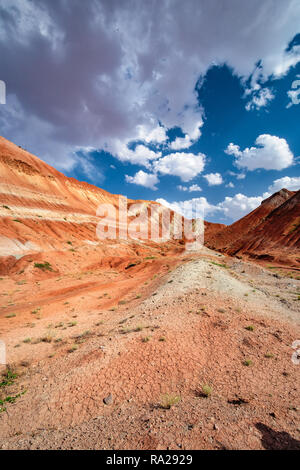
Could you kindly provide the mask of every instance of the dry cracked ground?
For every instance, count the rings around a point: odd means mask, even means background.
[[[7,344],[9,367],[3,370],[0,391],[0,449],[300,449],[299,396],[299,365],[292,362],[293,342],[300,339],[299,318],[300,280],[282,275],[256,264],[224,256],[205,248],[200,253],[185,253],[162,257],[149,256],[144,265],[133,265],[126,269],[101,268],[86,272],[71,272],[56,276],[54,272],[34,282],[19,281],[7,276],[1,279],[1,337]]]

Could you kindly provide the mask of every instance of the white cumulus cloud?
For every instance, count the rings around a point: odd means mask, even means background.
[[[170,143],[169,147],[173,150],[179,150],[189,148],[194,142],[200,138],[201,134],[200,128],[202,127],[204,122],[203,122],[202,118],[194,123],[194,119],[190,119],[190,122],[185,124],[185,130],[186,130],[190,131],[183,137],[176,137],[174,141]]]
[[[219,185],[223,183],[222,175],[219,173],[212,173],[204,175],[203,175],[204,177],[207,181],[209,185],[210,186]]]
[[[239,193],[232,197],[227,196],[224,200],[217,205],[218,209],[219,210],[224,213],[225,216],[232,220],[236,220],[244,216],[259,206],[263,199],[264,199],[270,195],[265,193],[263,196],[259,196],[249,197],[243,194]]]
[[[262,201],[271,196],[275,192],[283,188],[284,187],[291,190],[299,190],[300,186],[300,177],[284,177],[274,181],[267,191],[258,196],[249,196],[239,193],[231,197],[227,195],[224,200],[216,204],[212,204],[204,197],[190,199],[183,201],[170,202],[161,198],[156,200],[157,201],[188,218],[194,218],[196,215],[198,207],[198,214],[202,209],[204,219],[207,220],[207,216],[211,214],[223,214],[231,223],[243,217],[258,207]]]
[[[172,153],[165,156],[156,161],[153,162],[153,167],[155,171],[160,173],[164,175],[171,175],[178,176],[183,182],[187,182],[191,180],[203,171],[205,164],[205,155],[201,153],[197,154],[189,153],[185,153],[175,152],[177,153]]]
[[[161,152],[155,152],[150,149],[144,145],[137,145],[134,150],[128,148],[127,144],[116,140],[115,146],[115,150],[113,154],[117,156],[119,160],[149,167],[150,165],[150,161],[156,159],[160,158],[162,154]]]
[[[210,204],[204,196],[199,198],[195,198],[188,200],[183,201],[169,202],[165,199],[161,198],[156,199],[156,201],[163,205],[180,214],[189,219],[194,218],[205,218],[206,215],[213,212],[217,209],[214,205]]]
[[[225,151],[226,153],[235,157],[235,163],[238,168],[246,168],[249,170],[254,170],[259,168],[263,168],[267,170],[281,170],[288,167],[293,164],[294,158],[286,140],[278,137],[267,134],[263,134],[258,136],[255,142],[256,146],[240,150],[239,146],[232,143],[229,144]]]
[[[125,175],[125,178],[126,182],[142,186],[153,190],[157,190],[158,189],[155,185],[160,182],[157,176],[158,175],[147,173],[141,170],[140,170],[133,176]]]
[[[202,188],[198,185],[196,184],[195,184],[188,186],[178,185],[177,188],[182,191],[189,192],[197,192],[202,191]]]
[[[286,176],[275,180],[272,185],[269,186],[268,190],[272,193],[276,192],[283,188],[290,190],[298,191],[300,188],[300,177],[292,177]]]
[[[191,146],[193,142],[191,141],[190,137],[186,134],[184,138],[176,137],[176,139],[172,142],[170,144],[170,148],[174,150],[179,150],[187,148]]]
[[[151,143],[151,142],[160,144],[161,143],[167,140],[166,130],[165,127],[161,126],[157,126],[150,129],[145,125],[139,125],[138,128],[138,139],[145,141],[147,143]]]

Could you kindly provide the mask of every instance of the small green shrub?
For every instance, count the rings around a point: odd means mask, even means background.
[[[265,358],[274,358],[274,355],[272,353],[268,352],[265,354]]]
[[[160,403],[161,408],[165,409],[169,409],[174,405],[180,402],[181,398],[181,397],[175,394],[165,394],[163,395],[162,395]]]
[[[2,412],[6,411],[6,408],[2,406],[6,403],[15,403],[16,400],[26,393],[26,390],[24,390],[24,391],[14,396],[7,396],[5,399],[1,400],[0,401],[0,412]]]
[[[42,309],[40,307],[36,308],[36,309],[31,311],[31,314],[36,314]]]
[[[249,325],[244,328],[249,331],[254,331],[254,326],[253,325]]]
[[[220,267],[227,268],[227,265],[226,264],[222,264],[212,261],[211,262],[212,264]]]
[[[8,370],[3,374],[3,379],[1,383],[0,381],[0,387],[4,387],[12,385],[17,377],[17,374],[10,370],[10,369],[6,369]]]
[[[49,271],[53,271],[53,269],[51,265],[48,261],[43,262],[45,263],[36,263],[35,262],[34,267],[40,269],[44,271],[48,270]]]
[[[252,364],[252,362],[249,358],[248,360],[244,360],[243,363],[244,366],[251,366]]]
[[[212,389],[209,385],[205,384],[206,385],[203,385],[201,390],[201,394],[206,397],[210,397],[212,393]]]

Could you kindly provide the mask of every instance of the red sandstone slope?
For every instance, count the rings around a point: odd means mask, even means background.
[[[96,215],[96,211],[99,204],[106,203],[112,204],[118,213],[119,195],[115,195],[85,182],[80,182],[73,178],[68,178],[35,156],[10,142],[4,138],[0,136],[0,256],[20,256],[32,251],[37,252],[64,248],[67,240],[78,240],[97,243],[96,226],[100,219]],[[127,200],[129,207],[134,203],[140,203],[147,207],[150,214],[149,204],[161,205],[151,201],[139,201]],[[171,219],[175,214],[171,212]],[[129,217],[129,222],[133,218]]]
[[[14,208],[26,207],[29,211],[24,214],[24,218],[30,215],[36,216],[34,209],[47,210],[53,213],[45,213],[48,219],[65,220],[64,216],[71,214],[75,216],[83,215],[90,216],[94,216],[97,206],[103,202],[109,202],[116,205],[118,202],[118,195],[111,194],[104,190],[90,184],[84,182],[80,182],[73,178],[68,178],[58,171],[35,156],[11,143],[2,137],[0,137],[0,203],[10,205]]]
[[[118,197],[86,183],[79,182],[72,178],[68,178],[41,160],[3,138],[0,136],[0,255],[19,254],[30,250],[39,251],[47,249],[59,248],[63,240],[72,232],[80,239],[94,239],[96,219],[95,215],[97,205],[102,202],[109,202],[116,203]]]
[[[225,224],[217,223],[213,223],[205,221],[204,220],[205,235],[205,239],[211,240],[214,236],[216,234],[227,227]]]
[[[217,233],[207,238],[207,245],[225,252],[231,255],[241,254],[243,253],[252,257],[262,259],[276,260],[284,263],[298,261],[300,254],[300,192],[293,192],[283,188],[261,203],[261,205],[249,214],[231,225],[222,229]]]

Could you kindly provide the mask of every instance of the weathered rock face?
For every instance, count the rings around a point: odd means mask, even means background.
[[[290,191],[286,189],[282,189],[263,201],[260,206],[250,213],[230,226],[226,227],[206,238],[207,246],[223,251],[231,255],[245,254],[258,259],[274,260],[284,263],[299,263],[300,257],[300,191],[296,192]]]
[[[98,242],[96,227],[100,219],[96,214],[99,205],[109,203],[116,209],[117,223],[113,220],[109,221],[110,228],[117,224],[117,230],[122,227],[122,222],[118,220],[119,195],[115,195],[90,184],[78,181],[73,178],[68,178],[35,156],[20,148],[0,136],[0,256],[21,256],[26,253],[61,249],[69,238],[84,241],[90,244]],[[127,200],[127,206],[131,207],[133,203],[139,203],[151,218],[150,207],[162,207],[153,201],[139,201]],[[171,212],[171,221],[175,213]],[[128,222],[132,221],[133,217],[129,217]]]
[[[80,239],[95,239],[96,209],[101,202],[107,202],[116,203],[118,197],[91,185],[79,182],[72,178],[68,178],[36,157],[1,137],[0,138],[0,234],[0,255],[20,254],[31,250],[40,250],[59,247],[62,241],[71,233]]]

